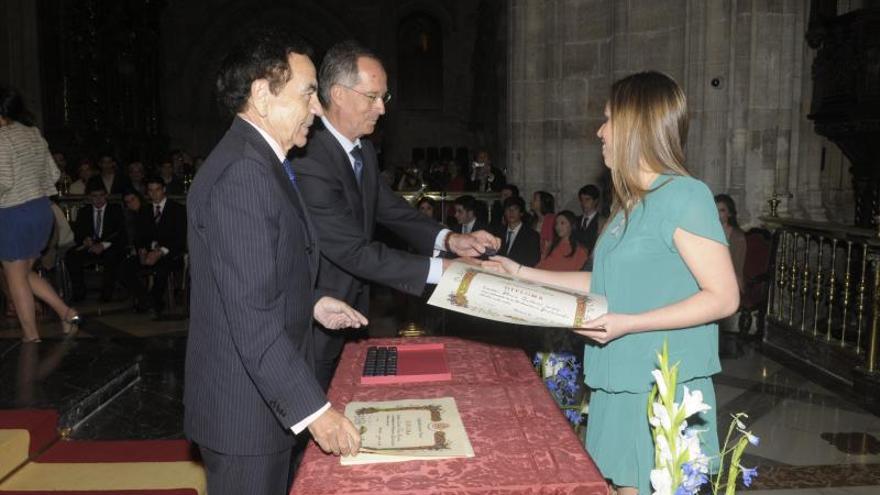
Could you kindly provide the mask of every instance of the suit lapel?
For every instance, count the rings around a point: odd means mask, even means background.
[[[344,192],[351,208],[357,218],[366,226],[368,218],[365,214],[366,199],[362,190],[358,184],[348,155],[330,131],[321,125],[313,138],[319,140],[329,155],[329,165],[337,168],[335,175],[342,179]],[[369,163],[374,159],[374,153],[364,151],[364,166],[362,180],[365,190],[370,191],[367,180],[370,167]]]
[[[378,190],[378,165],[375,152],[372,143],[362,137],[361,142],[365,161],[362,176],[362,188],[360,192],[362,197],[362,201],[364,226],[364,230],[371,238],[374,226],[374,216],[376,193]]]
[[[306,250],[309,255],[309,263],[313,287],[317,276],[318,256],[317,237],[298,189],[290,180],[282,164],[270,146],[253,126],[239,117],[236,117],[233,123],[233,129],[242,134],[260,154],[272,171],[274,176],[281,186],[295,213],[303,224],[306,237]]]

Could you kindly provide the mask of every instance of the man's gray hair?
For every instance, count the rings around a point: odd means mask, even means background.
[[[381,63],[377,55],[367,48],[354,40],[347,40],[338,43],[329,49],[322,61],[319,71],[319,99],[324,107],[328,108],[331,100],[330,93],[332,86],[337,84],[348,87],[354,87],[359,81],[357,62],[360,57],[372,58]]]

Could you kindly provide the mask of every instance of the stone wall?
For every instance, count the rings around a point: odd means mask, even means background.
[[[741,224],[756,225],[758,216],[768,213],[767,200],[775,194],[784,198],[780,213],[817,220],[852,221],[852,196],[846,161],[835,146],[817,135],[806,116],[809,111],[812,52],[804,41],[809,3],[799,0],[516,0],[510,4],[510,108],[509,157],[512,177],[527,193],[541,188],[555,193],[563,206],[575,207],[576,191],[582,184],[608,179],[595,133],[601,123],[604,104],[612,81],[639,70],[655,69],[668,73],[683,85],[688,97],[692,123],[687,148],[689,169],[717,193],[728,192],[738,202]]]
[[[38,126],[42,123],[42,88],[40,83],[39,46],[37,23],[37,2],[33,0],[0,0],[0,84],[10,85],[20,91],[28,109],[32,114]]]

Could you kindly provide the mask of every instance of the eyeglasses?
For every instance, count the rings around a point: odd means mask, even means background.
[[[392,96],[390,92],[387,92],[383,95],[373,95],[361,92],[349,86],[339,85],[354,92],[371,100],[371,104],[375,104],[377,101],[381,100],[384,104],[388,104],[390,101]]]

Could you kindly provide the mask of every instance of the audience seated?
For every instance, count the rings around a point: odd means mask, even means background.
[[[100,170],[100,174],[89,179],[92,183],[102,182],[108,194],[121,194],[127,188],[126,179],[121,175],[117,173],[117,162],[111,155],[106,154],[101,156],[98,162]]]
[[[146,232],[136,232],[135,236],[138,241],[137,254],[125,260],[122,270],[122,280],[134,298],[135,310],[142,311],[151,306],[155,317],[160,317],[164,309],[164,298],[169,275],[172,271],[181,269],[186,248],[186,212],[185,207],[167,198],[165,181],[160,177],[154,177],[147,180],[147,190],[151,201],[152,221],[141,227]],[[153,285],[148,298],[147,288],[142,276],[150,273],[153,277]]]
[[[477,217],[477,202],[473,196],[468,195],[464,195],[457,198],[454,202],[454,214],[457,224],[453,229],[455,232],[467,234],[481,230],[486,230],[487,226],[482,220]]]
[[[491,158],[488,152],[484,150],[479,150],[476,155],[472,167],[467,187],[469,191],[482,192],[495,192],[499,191],[506,181],[502,171],[496,167],[492,166]]]
[[[128,188],[135,191],[142,196],[146,191],[144,182],[145,176],[145,171],[144,164],[140,161],[135,160],[129,163],[127,167],[127,176]]]
[[[504,211],[506,226],[494,234],[503,240],[499,253],[525,266],[533,267],[539,262],[541,255],[539,234],[523,224],[523,218],[525,214],[525,204],[522,198],[512,197],[506,200],[504,204]]]
[[[533,216],[532,221],[532,228],[540,234],[541,255],[546,255],[553,240],[555,221],[555,199],[551,193],[544,191],[537,191],[533,194],[532,203]]]
[[[97,174],[91,162],[87,158],[80,161],[77,170],[77,178],[70,186],[68,190],[69,194],[74,195],[81,195],[85,194],[86,185],[91,178]]]
[[[574,235],[575,216],[571,211],[565,210],[556,215],[554,237],[548,252],[536,267],[540,269],[559,271],[580,271],[586,262],[588,257],[586,249],[577,241]]]
[[[160,166],[159,173],[168,195],[180,195],[185,193],[185,190],[182,179],[174,173],[174,167],[171,161],[164,161]]]
[[[510,184],[504,184],[500,190],[500,199],[493,202],[490,221],[490,227],[497,231],[501,229],[505,226],[503,202],[511,197],[520,197],[519,189],[516,185]]]
[[[574,234],[575,238],[580,244],[584,246],[588,254],[591,255],[598,237],[606,220],[600,213],[600,207],[601,205],[599,188],[591,183],[582,187],[578,193],[578,199],[583,213],[575,219],[575,230]]]
[[[152,208],[147,203],[143,196],[133,189],[129,189],[123,195],[125,225],[128,243],[127,252],[129,256],[136,256],[139,248],[147,248],[149,245],[149,237],[153,224]]]
[[[117,205],[109,204],[107,200],[108,193],[102,180],[89,181],[86,191],[91,204],[81,207],[73,226],[74,238],[74,247],[67,251],[66,261],[72,287],[72,301],[82,301],[86,295],[86,289],[84,277],[84,267],[92,265],[103,266],[101,298],[104,302],[111,300],[116,283],[117,269],[125,254],[126,236],[122,209]]]

